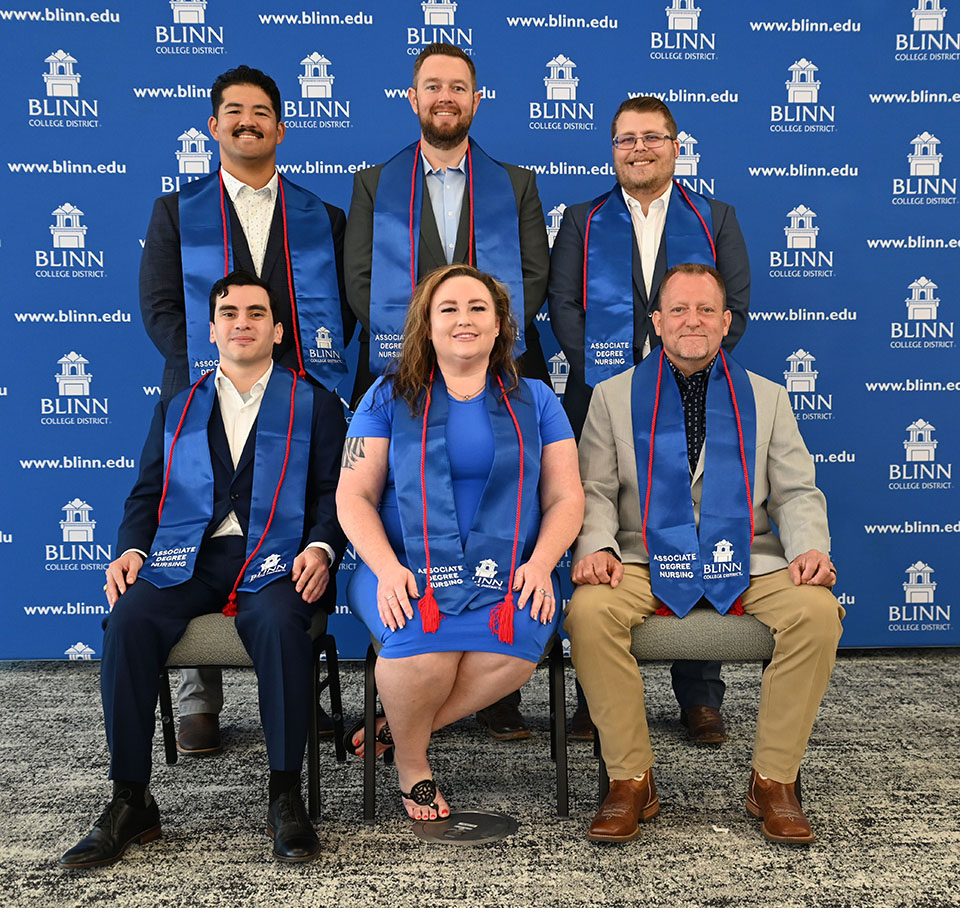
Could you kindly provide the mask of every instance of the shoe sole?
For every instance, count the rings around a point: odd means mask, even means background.
[[[526,728],[505,732],[500,732],[493,730],[487,722],[477,716],[476,720],[481,727],[485,729],[490,737],[498,741],[523,740],[530,738],[531,734],[530,730]]]
[[[216,755],[222,752],[223,748],[221,743],[211,748],[185,749],[178,741],[176,745],[176,749],[179,754],[186,756],[209,756]]]
[[[811,832],[810,837],[790,837],[780,836],[770,833],[767,828],[764,821],[761,827],[761,831],[766,840],[787,844],[806,845],[814,842],[816,838],[815,834]],[[747,814],[757,819],[764,820],[761,809],[757,803],[748,795],[745,804]]]
[[[594,841],[618,843],[623,842],[632,841],[640,835],[642,828],[638,823],[636,830],[631,833],[620,836],[598,833],[594,833],[588,830],[587,834],[587,838]],[[646,806],[642,811],[639,818],[640,822],[649,821],[658,815],[660,811],[659,797],[655,802]]]
[[[287,863],[301,863],[313,860],[320,856],[321,850],[319,844],[316,852],[309,855],[298,857],[281,855],[274,849],[272,853],[277,860]],[[275,830],[269,822],[267,825],[267,834],[275,843]]]
[[[144,845],[160,837],[162,833],[161,826],[158,825],[132,837],[124,843],[117,854],[110,858],[99,861],[68,863],[60,861],[60,866],[66,869],[83,869],[110,865],[121,860],[129,846],[134,843]]]

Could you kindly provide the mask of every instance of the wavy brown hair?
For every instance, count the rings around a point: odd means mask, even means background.
[[[484,285],[493,300],[495,317],[499,320],[500,330],[490,355],[488,373],[501,376],[507,394],[513,394],[519,388],[519,375],[513,349],[518,327],[510,307],[510,295],[506,286],[491,275],[468,265],[456,264],[441,267],[430,272],[417,284],[408,308],[404,329],[404,338],[400,355],[387,371],[393,382],[393,398],[403,400],[409,405],[412,415],[417,416],[422,413],[431,373],[437,365],[435,349],[429,333],[431,304],[440,286],[449,279],[462,276],[471,277]]]

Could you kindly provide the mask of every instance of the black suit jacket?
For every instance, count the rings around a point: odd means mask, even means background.
[[[180,243],[179,193],[172,193],[156,199],[147,232],[141,260],[139,281],[141,313],[147,334],[166,360],[161,388],[161,397],[165,401],[190,384],[186,340],[186,323]],[[293,344],[292,313],[283,245],[281,205],[277,201],[260,275],[278,296],[284,340],[274,349],[274,360],[286,366],[298,369],[297,354]],[[324,202],[330,221],[334,243],[340,293],[344,343],[349,343],[357,320],[348,306],[343,274],[343,242],[346,219],[342,209]],[[248,244],[234,207],[227,194],[235,267],[255,273]],[[210,286],[222,276],[216,273],[210,277]]]
[[[342,406],[338,398],[321,387],[313,386],[314,396],[306,499],[304,505],[304,527],[300,551],[310,542],[324,542],[333,549],[337,559],[331,567],[331,580],[319,604],[331,613],[336,603],[335,582],[336,564],[342,556],[347,542],[337,520],[335,497],[340,461],[346,430]],[[169,401],[161,401],[157,405],[142,453],[139,476],[125,503],[124,514],[118,533],[118,553],[133,549],[149,552],[158,526],[157,514],[163,487],[164,471],[164,427]],[[214,479],[213,515],[204,535],[205,541],[232,510],[236,515],[245,536],[248,530],[256,445],[256,422],[251,430],[236,468],[233,463],[218,404],[214,403],[208,425],[208,435]]]
[[[585,223],[593,202],[585,202],[567,207],[551,252],[548,297],[551,327],[570,365],[564,399],[564,407],[579,440],[593,389],[585,381],[585,314],[583,304],[583,268]],[[717,265],[726,285],[728,307],[733,315],[730,330],[723,342],[724,350],[731,351],[746,329],[750,290],[750,273],[747,249],[732,205],[709,198]],[[649,336],[651,348],[661,342],[653,329],[650,315],[659,305],[660,285],[667,269],[666,243],[662,241],[658,252],[649,299],[646,293],[639,252],[635,239],[632,245],[634,316],[633,363],[640,362],[645,341]],[[677,204],[675,192],[671,198],[671,204]]]
[[[543,213],[533,171],[505,163],[517,202],[524,299],[525,340],[527,349],[520,361],[521,371],[526,377],[539,378],[550,383],[534,320],[545,299],[549,267],[549,250]],[[373,210],[382,164],[359,171],[356,175],[344,242],[344,260],[348,303],[363,327],[359,340],[360,346],[353,405],[356,405],[375,377],[369,370],[370,287],[373,238]],[[431,271],[447,264],[432,206],[425,176],[423,176],[421,221],[417,280]],[[461,211],[453,263],[468,262],[469,204],[465,198]]]

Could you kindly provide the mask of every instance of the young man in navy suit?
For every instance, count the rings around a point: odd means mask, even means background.
[[[236,627],[257,671],[261,715],[270,767],[268,819],[275,857],[285,861],[308,861],[319,854],[319,842],[307,816],[300,790],[300,775],[308,728],[311,657],[310,628],[318,611],[329,613],[335,604],[334,568],[346,544],[336,518],[335,492],[346,425],[338,397],[301,379],[295,371],[273,364],[273,348],[283,337],[274,296],[262,279],[237,271],[215,283],[209,299],[209,337],[219,353],[219,366],[168,402],[159,402],[142,454],[139,478],[126,502],[118,540],[119,557],[109,565],[104,588],[112,611],[106,623],[101,671],[101,686],[114,796],[89,834],[60,859],[70,869],[116,862],[131,842],[143,843],[161,835],[159,809],[148,788],[159,672],[192,618],[221,611],[236,616]]]

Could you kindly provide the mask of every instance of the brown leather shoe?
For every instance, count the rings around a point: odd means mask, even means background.
[[[616,842],[630,841],[638,836],[640,832],[639,822],[651,819],[661,810],[651,769],[645,772],[640,780],[611,780],[609,793],[592,821],[587,834],[588,838],[599,841]]]
[[[768,840],[794,844],[807,844],[815,840],[815,836],[807,819],[796,797],[794,783],[782,783],[769,779],[762,779],[753,769],[746,801],[747,812],[753,816],[763,820],[762,833]]]
[[[681,723],[687,730],[689,740],[699,745],[710,744],[720,744],[728,740],[723,718],[719,710],[715,708],[706,706],[693,706],[681,709],[680,718]]]
[[[578,706],[571,720],[568,737],[573,740],[578,740],[593,741],[595,736],[596,729],[591,719],[587,705],[585,703]]]
[[[500,700],[488,707],[477,711],[476,718],[479,724],[486,727],[490,736],[496,740],[504,741],[509,740],[517,740],[529,738],[531,733],[517,705],[508,697]]]
[[[180,754],[192,756],[209,755],[219,753],[221,749],[221,741],[217,713],[195,713],[181,716],[177,738],[177,749]]]

